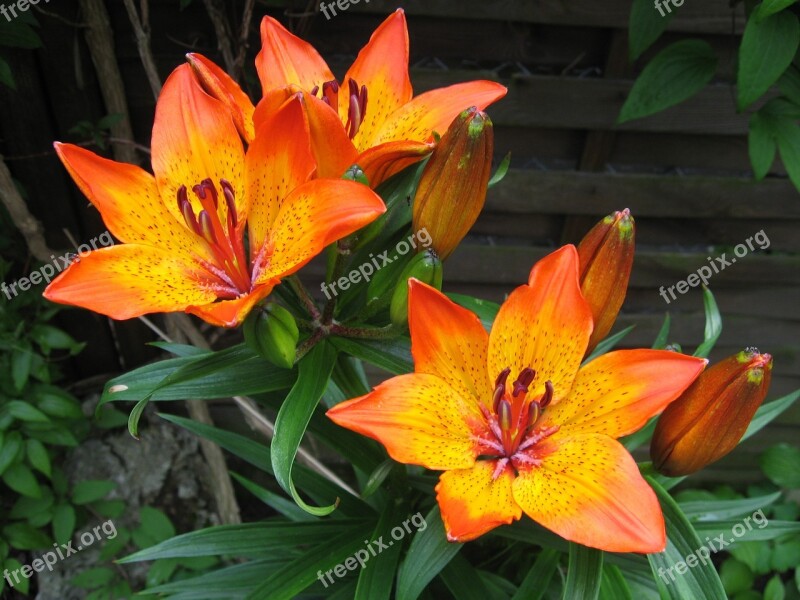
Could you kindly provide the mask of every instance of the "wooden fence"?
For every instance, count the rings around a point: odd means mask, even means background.
[[[637,253],[632,284],[618,327],[637,325],[624,344],[650,345],[667,311],[673,315],[672,340],[691,350],[703,335],[702,300],[696,289],[667,306],[657,291],[682,280],[708,261],[763,230],[771,242],[769,249],[744,257],[714,278],[711,285],[725,318],[717,359],[751,345],[775,355],[772,399],[800,387],[800,320],[799,197],[779,164],[763,184],[751,181],[746,137],[749,114],[737,114],[731,82],[737,45],[744,22],[742,10],[729,8],[728,0],[686,0],[663,37],[643,59],[677,39],[698,35],[709,42],[721,58],[716,81],[688,102],[652,117],[615,127],[616,116],[642,63],[629,64],[627,49],[628,0],[459,0],[374,0],[361,2],[328,21],[321,14],[285,19],[305,32],[340,74],[386,14],[403,5],[409,18],[414,86],[417,92],[454,82],[485,77],[507,85],[509,96],[488,111],[495,124],[497,156],[513,151],[512,172],[490,194],[485,211],[466,243],[445,266],[448,291],[470,292],[496,301],[524,280],[534,261],[563,242],[574,242],[603,215],[628,206],[637,219]],[[40,15],[43,50],[13,53],[18,92],[0,91],[0,148],[26,191],[33,211],[46,225],[52,245],[68,247],[61,228],[87,238],[104,229],[49,151],[52,139],[76,139],[67,132],[79,120],[96,120],[105,114],[92,64],[86,52],[76,2],[65,0],[46,7],[60,16]],[[214,30],[199,0],[180,12],[177,0],[150,2],[151,42],[161,77],[166,76],[190,48],[216,58]],[[90,334],[92,344],[77,368],[82,375],[118,370],[120,355],[130,365],[148,357],[140,348],[144,335],[136,323],[115,324],[113,336],[105,320],[77,311],[68,314],[73,330]],[[137,142],[147,143],[154,105],[122,1],[108,1],[107,5]],[[752,477],[758,454],[768,443],[795,440],[800,428],[800,406],[709,474],[727,480]],[[298,0],[288,9],[296,15],[317,4]],[[253,28],[248,64],[258,49],[257,31]],[[225,9],[240,15],[242,2],[229,2]],[[257,95],[252,69],[248,74],[249,91]]]

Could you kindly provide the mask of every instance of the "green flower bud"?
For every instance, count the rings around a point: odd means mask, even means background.
[[[431,249],[428,249],[414,256],[402,272],[400,279],[395,288],[390,305],[390,314],[391,322],[396,326],[405,326],[408,321],[408,279],[412,277],[441,291],[443,271],[442,263],[436,252]]]
[[[278,304],[272,303],[262,309],[253,311],[246,320],[243,327],[243,331],[246,344],[261,356],[276,366],[289,369],[293,367],[296,356],[296,348],[299,337],[299,331],[294,318],[290,312]]]

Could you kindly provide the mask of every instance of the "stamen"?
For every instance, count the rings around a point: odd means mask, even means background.
[[[338,112],[338,101],[339,83],[332,79],[331,81],[325,82],[322,87],[322,99]]]
[[[231,183],[224,179],[220,179],[220,183],[226,203],[228,212],[229,219],[231,219],[233,228],[235,228],[237,224],[237,218],[235,200],[234,192]]]
[[[508,463],[509,458],[504,458],[497,461],[497,464],[492,476],[492,481],[495,481],[504,471]]]
[[[320,87],[321,86],[317,85],[313,87],[310,93],[311,96],[315,96],[316,97],[318,92],[319,92]]]
[[[518,447],[517,452],[525,450],[549,437],[555,433],[560,429],[560,426],[556,425],[539,430],[529,437]]]
[[[493,397],[493,410],[496,415],[498,410],[499,403],[505,394],[505,387],[501,382],[495,389]]]
[[[502,370],[496,379],[495,386],[497,386],[501,384],[505,385],[508,377],[511,371],[510,367],[506,367],[506,368]]]
[[[528,421],[527,425],[525,429],[527,433],[534,425],[538,419],[541,413],[541,407],[538,402],[534,401],[529,405],[528,410]]]
[[[535,377],[536,372],[531,367],[525,367],[519,375],[516,381],[514,382],[512,396],[516,398],[520,392],[527,393],[528,391],[528,386],[531,384]]]
[[[207,211],[204,210],[199,213],[199,223],[202,235],[206,241],[213,245],[217,243],[212,221],[211,217]]]
[[[549,379],[545,384],[545,392],[542,397],[539,401],[539,404],[543,410],[545,408],[551,403],[553,397],[554,391],[554,387],[551,381]]]
[[[498,406],[498,415],[500,427],[503,432],[507,433],[511,426],[512,410],[512,405],[507,399],[501,399]]]

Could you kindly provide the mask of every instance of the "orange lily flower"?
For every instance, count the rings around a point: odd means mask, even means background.
[[[75,145],[56,143],[56,152],[79,187],[97,208],[110,232],[124,244],[92,251],[73,264],[48,286],[43,295],[54,302],[80,306],[116,319],[125,319],[155,312],[187,311],[219,326],[237,326],[255,304],[267,296],[282,278],[294,273],[329,244],[365,226],[386,210],[381,199],[366,186],[345,180],[311,179],[316,168],[300,97],[289,101],[266,123],[267,135],[257,135],[246,152],[229,109],[200,88],[188,64],[171,73],[157,102],[152,139],[152,175],[135,165],[113,162]]]
[[[359,163],[373,186],[431,153],[433,132],[443,133],[458,114],[472,105],[481,110],[506,95],[505,86],[489,81],[475,81],[433,90],[414,97],[408,71],[409,45],[406,18],[402,9],[398,9],[380,25],[339,84],[325,61],[311,45],[290,33],[275,19],[265,16],[261,24],[262,49],[255,60],[265,99],[255,112],[256,124],[290,85],[290,91],[301,90],[308,95],[306,105],[314,139],[322,145],[315,154],[326,158],[320,162],[320,173],[326,176],[340,176],[352,164]],[[330,128],[332,122],[337,124],[336,131]]]
[[[519,287],[506,299],[488,335],[475,314],[453,303],[441,293],[412,279],[410,286],[409,316],[415,372],[388,380],[366,395],[337,405],[326,413],[338,424],[380,441],[394,460],[444,471],[435,490],[449,541],[465,542],[521,517],[522,512],[567,540],[607,551],[652,553],[666,548],[664,520],[656,496],[640,474],[635,461],[616,439],[639,429],[685,390],[702,371],[707,361],[672,352],[653,350],[625,350],[612,352],[580,366],[593,329],[591,310],[580,292],[578,254],[574,246],[565,246],[534,265],[528,284]]]

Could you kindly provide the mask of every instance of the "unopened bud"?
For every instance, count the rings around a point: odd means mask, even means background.
[[[269,362],[283,368],[292,368],[296,357],[296,348],[299,337],[299,331],[294,318],[290,312],[278,304],[272,303],[261,310],[255,310],[249,315],[244,324],[243,329],[246,344]]]
[[[393,324],[397,326],[404,326],[408,321],[408,280],[412,277],[439,290],[442,286],[442,264],[436,253],[431,250],[426,250],[420,254],[415,255],[402,272],[393,294],[390,306],[390,317]]]
[[[768,354],[760,354],[754,349],[748,349],[723,360],[700,374],[698,378],[679,398],[669,405],[659,418],[651,443],[651,457],[657,470],[668,476],[678,476],[691,474],[720,459],[734,449],[744,435],[751,420],[767,394],[771,379],[772,357]]]

